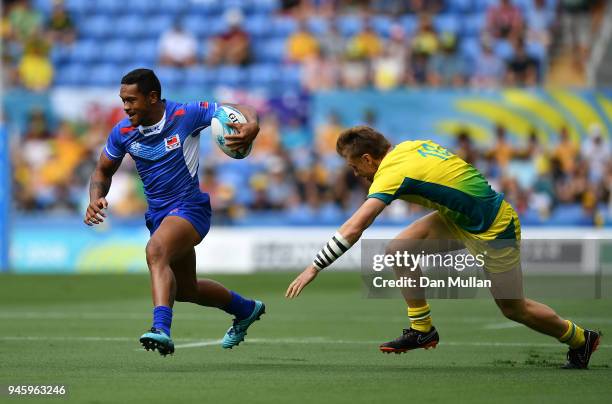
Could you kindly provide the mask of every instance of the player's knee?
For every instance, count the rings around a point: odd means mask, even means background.
[[[397,253],[402,254],[405,252],[411,253],[416,252],[420,252],[422,248],[422,240],[414,239],[394,239],[386,246],[385,253],[387,255],[396,255]]]
[[[154,239],[150,239],[145,249],[146,255],[147,264],[151,267],[157,265],[161,263],[167,263],[168,259],[167,248],[163,244],[158,241]]]

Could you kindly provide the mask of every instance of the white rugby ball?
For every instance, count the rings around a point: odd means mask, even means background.
[[[227,123],[246,123],[247,121],[243,114],[236,109],[229,106],[224,105],[218,107],[215,112],[211,121],[211,132],[214,141],[221,150],[227,155],[235,159],[242,159],[249,155],[252,148],[252,144],[241,150],[232,150],[225,145],[226,140],[224,136],[236,133],[235,129],[227,125]]]

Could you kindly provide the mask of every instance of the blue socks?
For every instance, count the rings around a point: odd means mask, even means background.
[[[172,320],[172,308],[165,306],[156,306],[153,311],[153,327],[163,331],[166,335],[170,336],[170,331]]]
[[[234,291],[230,291],[231,295],[231,300],[229,304],[221,309],[230,314],[235,316],[239,320],[249,317],[252,313],[256,303],[252,300],[244,298]],[[162,331],[170,337],[170,331],[173,313],[172,308],[165,306],[158,306],[153,309],[153,327]]]
[[[244,298],[234,291],[230,291],[232,297],[230,303],[226,306],[220,308],[228,313],[233,315],[239,320],[249,317],[252,313],[256,303],[252,300]]]

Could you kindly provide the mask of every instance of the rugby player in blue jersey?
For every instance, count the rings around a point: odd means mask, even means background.
[[[170,335],[173,305],[175,301],[189,302],[221,309],[235,317],[221,344],[223,348],[231,348],[243,341],[249,326],[266,311],[262,301],[248,299],[212,280],[196,278],[196,259],[194,247],[203,240],[210,228],[211,211],[209,195],[200,191],[198,175],[200,131],[209,126],[218,104],[213,102],[178,103],[161,98],[161,85],[154,72],[148,69],[136,69],[122,77],[119,95],[127,116],[112,129],[90,181],[90,201],[83,221],[90,226],[103,222],[108,204],[105,198],[111,185],[111,181],[125,154],[129,153],[135,162],[138,173],[142,180],[148,204],[145,220],[151,236],[146,246],[146,259],[150,274],[154,309],[152,328],[139,338],[145,349],[156,349],[164,356],[174,351],[174,345]],[[257,116],[253,108],[242,105],[231,105],[243,113],[248,122],[244,124],[230,124],[238,133],[226,136],[228,147],[239,151],[251,144],[259,132]]]

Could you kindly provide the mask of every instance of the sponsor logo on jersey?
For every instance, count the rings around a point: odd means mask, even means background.
[[[170,137],[166,138],[165,139],[165,145],[166,151],[170,151],[178,148],[181,146],[180,141],[179,135],[177,134],[176,134]]]
[[[204,101],[203,101],[199,103],[200,108],[208,108],[209,104],[208,102]]]
[[[165,111],[162,120],[156,124],[149,126],[145,127],[141,125],[138,128],[140,132],[141,133],[145,136],[150,136],[161,133],[163,129],[166,122],[166,116]]]

